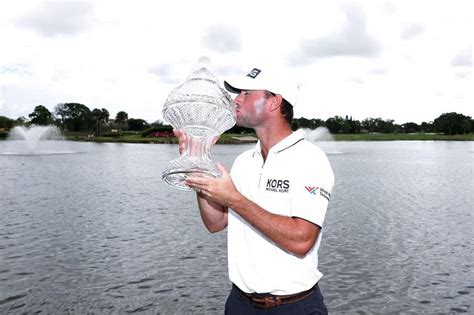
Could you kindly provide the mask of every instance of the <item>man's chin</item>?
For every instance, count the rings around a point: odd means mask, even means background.
[[[250,127],[244,123],[242,122],[237,121],[236,124],[236,126],[246,128],[253,128],[251,127]]]

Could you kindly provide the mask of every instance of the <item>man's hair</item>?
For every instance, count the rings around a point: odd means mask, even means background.
[[[288,123],[289,124],[291,125],[293,118],[294,114],[293,110],[293,106],[283,98],[282,97],[282,101],[280,105],[280,112]],[[265,91],[266,96],[275,96],[275,94],[271,92],[265,90],[264,93]]]
[[[280,106],[280,111],[281,113],[284,117],[287,122],[291,125],[293,118],[294,113],[293,110],[293,106],[283,98],[282,97],[282,102]]]

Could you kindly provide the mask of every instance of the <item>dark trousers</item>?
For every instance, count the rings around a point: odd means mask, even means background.
[[[269,309],[258,309],[247,300],[240,296],[236,288],[232,288],[225,305],[225,315],[248,315],[259,314],[278,315],[289,314],[293,315],[306,314],[329,314],[323,301],[323,297],[317,285],[313,292],[307,297],[302,300],[288,304],[276,306]]]

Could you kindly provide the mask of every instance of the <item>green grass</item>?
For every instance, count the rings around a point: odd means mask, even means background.
[[[119,136],[111,137],[103,137],[87,138],[87,136],[65,136],[66,140],[77,141],[87,141],[96,142],[103,143],[101,142],[124,143],[148,143],[173,144],[177,144],[178,142],[177,138],[173,137],[143,137],[138,134],[123,134],[120,138]],[[223,144],[240,143],[231,137],[238,137],[243,135],[237,134],[222,134],[217,143]]]
[[[397,141],[420,140],[425,140],[430,141],[434,140],[443,141],[474,141],[474,133],[467,134],[463,135],[453,135],[431,134],[420,133],[406,134],[393,134],[371,133],[365,134],[332,134],[334,141],[392,141],[399,140]]]

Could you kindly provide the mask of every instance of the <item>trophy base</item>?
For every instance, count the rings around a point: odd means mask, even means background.
[[[162,172],[162,180],[167,184],[178,189],[186,191],[194,191],[184,183],[187,177],[191,176],[202,177],[211,177],[216,178],[221,176],[220,172],[215,165],[211,160],[193,159],[180,157],[180,158],[171,161],[166,169]]]

